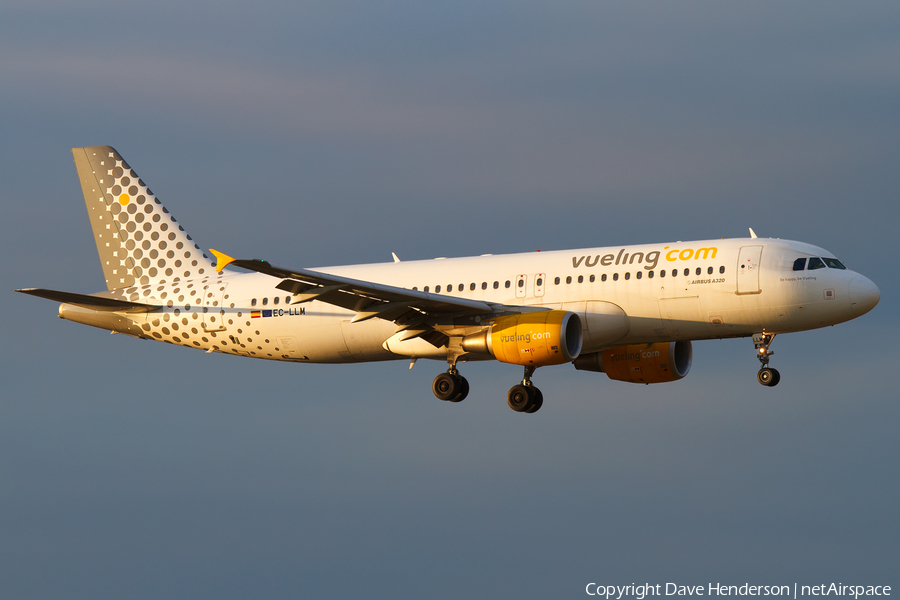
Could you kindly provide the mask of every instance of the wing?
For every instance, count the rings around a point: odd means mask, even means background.
[[[359,322],[374,318],[389,320],[398,325],[397,332],[407,331],[402,340],[420,337],[439,347],[446,344],[450,330],[468,327],[480,327],[482,323],[504,315],[547,310],[541,307],[514,306],[430,293],[328,274],[308,269],[288,269],[275,266],[263,260],[235,259],[215,250],[210,249],[217,259],[217,272],[229,264],[282,279],[276,288],[293,294],[291,305],[316,300],[356,312],[350,322]]]

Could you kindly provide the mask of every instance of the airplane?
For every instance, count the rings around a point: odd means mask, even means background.
[[[644,384],[678,381],[689,373],[694,340],[751,337],[759,363],[758,382],[770,388],[780,383],[780,373],[769,365],[775,335],[835,325],[865,314],[877,305],[881,295],[873,281],[847,268],[828,250],[801,242],[767,238],[739,238],[409,261],[393,256],[393,262],[307,269],[282,268],[263,260],[236,259],[216,250],[204,253],[116,150],[106,145],[72,150],[108,291],[86,294],[31,288],[16,291],[60,302],[58,317],[130,336],[230,355],[302,363],[344,363],[410,359],[410,369],[420,358],[446,361],[447,370],[436,375],[431,390],[440,401],[461,402],[470,390],[457,365],[468,361],[493,360],[524,367],[524,377],[509,390],[506,401],[515,412],[536,413],[543,404],[543,394],[531,381],[537,367],[572,363],[576,369],[604,373],[613,380]]]

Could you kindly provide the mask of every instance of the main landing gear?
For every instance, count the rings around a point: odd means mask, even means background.
[[[517,412],[532,413],[536,412],[541,408],[543,401],[543,397],[541,391],[530,381],[536,367],[532,366],[526,366],[522,383],[513,386],[509,391],[507,397],[507,401],[510,408]]]
[[[754,345],[757,351],[757,357],[761,364],[757,377],[760,384],[770,387],[776,386],[780,380],[780,374],[776,369],[768,367],[770,356],[775,353],[770,351],[769,347],[774,340],[775,334],[754,334],[753,339]]]
[[[434,379],[433,386],[433,394],[440,400],[455,402],[460,402],[465,399],[469,391],[469,385],[466,379],[459,374],[455,366],[451,366],[447,372],[441,373]]]
[[[532,413],[536,412],[541,408],[543,401],[543,396],[540,390],[530,381],[536,367],[526,367],[522,383],[515,385],[508,391],[507,402],[511,409],[517,412]],[[454,364],[447,371],[436,376],[432,387],[434,395],[440,400],[454,402],[460,402],[465,399],[469,391],[469,385],[466,379],[459,374]]]

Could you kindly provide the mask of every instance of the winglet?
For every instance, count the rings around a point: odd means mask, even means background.
[[[757,239],[758,237],[757,235],[752,228],[749,228],[751,239]]]
[[[229,264],[235,261],[236,259],[218,251],[214,249],[210,248],[210,252],[216,257],[216,269],[217,273],[221,273],[222,270]]]

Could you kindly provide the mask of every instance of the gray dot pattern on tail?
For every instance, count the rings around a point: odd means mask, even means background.
[[[107,232],[107,243],[114,242],[112,273],[115,283],[127,286],[138,284],[143,286],[161,282],[200,278],[214,270],[213,264],[144,183],[116,151],[109,147],[89,148],[88,156],[98,188],[95,192],[97,201],[104,204],[106,211],[98,211],[99,217],[105,223],[101,235]]]

